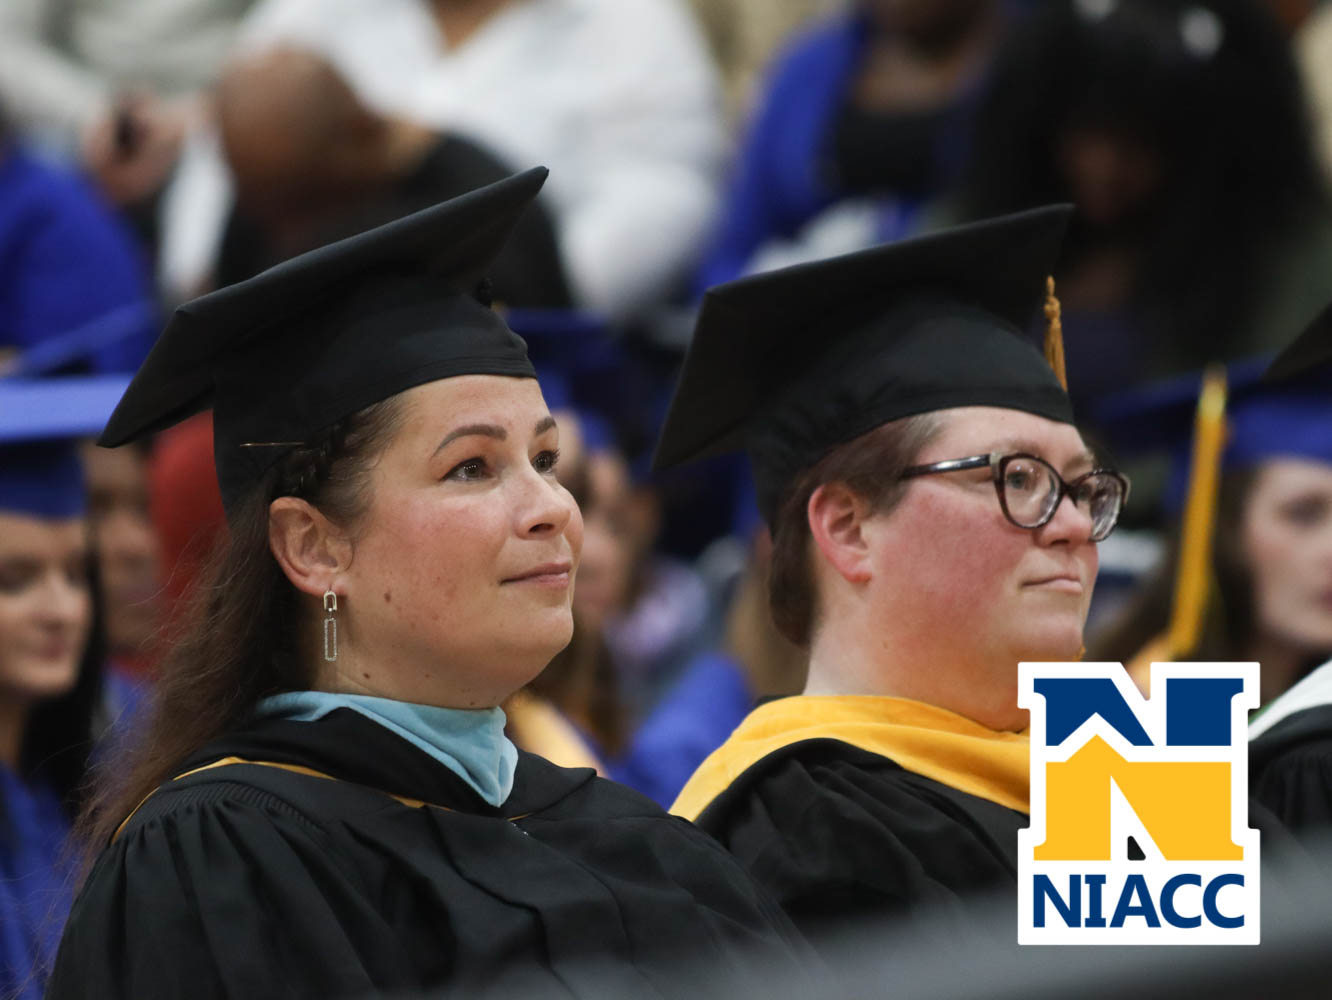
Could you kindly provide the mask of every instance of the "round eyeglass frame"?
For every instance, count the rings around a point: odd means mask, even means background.
[[[992,452],[992,453],[908,467],[900,474],[902,479],[978,468],[989,466],[992,473],[991,477],[1004,517],[1015,526],[1027,530],[1036,530],[1052,520],[1065,496],[1071,497],[1076,507],[1076,489],[1093,476],[1109,476],[1120,485],[1121,491],[1114,517],[1104,531],[1096,533],[1094,527],[1090,541],[1102,542],[1115,528],[1129,495],[1130,481],[1116,470],[1104,467],[1097,467],[1077,477],[1071,482],[1066,481],[1050,463],[1038,456],[1022,452],[1010,453]],[[1045,467],[1058,483],[1058,495],[1045,514],[1036,523],[1024,524],[1018,521],[1009,510],[1004,487],[1004,478],[1009,462],[1016,459],[1022,459],[1034,461]]]

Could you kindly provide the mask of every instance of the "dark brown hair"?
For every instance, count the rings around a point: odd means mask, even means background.
[[[900,477],[922,449],[938,432],[943,424],[936,413],[925,413],[888,422],[834,449],[795,479],[778,505],[772,525],[773,548],[769,579],[769,603],[774,622],[781,634],[801,648],[808,648],[818,619],[818,599],[812,567],[807,506],[814,491],[823,484],[840,481],[869,500],[875,513],[889,513],[907,489]]]
[[[177,771],[190,755],[243,719],[259,700],[274,693],[311,687],[314,663],[301,654],[298,638],[302,611],[297,594],[269,550],[269,504],[279,496],[297,496],[310,502],[336,524],[352,527],[370,506],[369,470],[399,424],[400,406],[395,396],[335,423],[321,438],[289,453],[229,512],[228,530],[218,544],[201,583],[191,593],[186,611],[162,661],[151,718],[143,735],[97,777],[100,782],[76,830],[89,852],[97,853],[138,803]]]

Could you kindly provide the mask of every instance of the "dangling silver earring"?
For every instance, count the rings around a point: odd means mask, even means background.
[[[337,595],[330,589],[323,594],[324,608],[327,616],[324,620],[323,626],[324,634],[324,660],[330,662],[336,661],[338,655],[336,614],[338,607]]]

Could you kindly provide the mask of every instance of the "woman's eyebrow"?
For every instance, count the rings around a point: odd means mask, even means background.
[[[458,438],[477,435],[502,440],[507,439],[507,431],[503,427],[492,424],[469,424],[458,428],[446,435],[435,450],[436,454]]]
[[[500,440],[507,439],[507,430],[499,425],[489,424],[469,424],[458,428],[446,435],[435,450],[436,454],[458,438],[476,435],[484,436]],[[558,426],[555,419],[552,415],[548,414],[536,423],[533,432],[533,436],[538,436]]]
[[[1040,445],[1029,439],[1017,438],[1008,438],[997,443],[995,449],[1004,453],[1021,452],[1035,455],[1039,457],[1044,457],[1043,450]],[[1080,467],[1093,468],[1097,465],[1096,457],[1090,450],[1084,449],[1063,464],[1063,470]]]

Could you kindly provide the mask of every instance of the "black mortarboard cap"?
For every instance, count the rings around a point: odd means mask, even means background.
[[[1324,385],[1332,388],[1332,303],[1329,303],[1310,323],[1299,336],[1278,355],[1265,375],[1267,381],[1278,381],[1300,375],[1322,380]]]
[[[1049,364],[1025,335],[1052,271],[1071,212],[1070,206],[1049,206],[841,256],[751,276],[710,289],[705,295],[685,364],[658,445],[654,466],[660,469],[742,448],[750,453],[760,509],[770,521],[782,494],[795,476],[836,446],[894,419],[946,408],[979,405],[1019,409],[1065,423],[1073,422],[1069,398]]]
[[[288,260],[250,279],[179,306],[113,414],[98,443],[111,448],[161,430],[211,406],[213,410],[215,461],[224,505],[228,509],[290,449],[314,438],[343,417],[416,385],[453,376],[479,374],[535,377],[524,343],[486,302],[481,280],[522,212],[536,198],[548,171],[538,167],[377,228]]]

